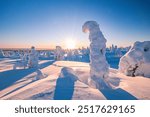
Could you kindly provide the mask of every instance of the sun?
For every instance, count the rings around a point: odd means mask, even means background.
[[[65,42],[66,48],[69,49],[75,49],[76,45],[76,41],[72,39],[67,39]]]

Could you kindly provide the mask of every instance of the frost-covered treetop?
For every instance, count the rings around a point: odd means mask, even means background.
[[[99,28],[99,24],[95,21],[87,21],[87,23],[86,21],[82,27],[82,31],[84,32],[88,32],[99,31],[100,29]]]
[[[87,23],[86,21],[82,27],[82,31],[86,33],[87,32],[89,32],[89,39],[91,43],[92,41],[91,45],[92,44],[96,45],[100,47],[104,47],[107,40],[106,40],[99,27],[99,24],[95,21],[87,21]]]
[[[38,56],[38,54],[34,46],[32,46],[31,49],[31,53],[29,54],[35,54],[33,55]]]
[[[34,45],[33,47],[32,45],[31,49],[35,49]]]
[[[56,46],[57,51],[58,50],[61,50],[62,49],[61,46]]]
[[[61,46],[56,46],[56,53],[58,54],[59,53],[60,54],[62,50]]]

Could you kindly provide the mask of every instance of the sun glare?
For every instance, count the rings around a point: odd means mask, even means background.
[[[69,40],[66,40],[65,44],[67,49],[75,49],[76,45],[76,41],[72,39],[67,39]]]

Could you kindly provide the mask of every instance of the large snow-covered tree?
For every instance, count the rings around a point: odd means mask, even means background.
[[[61,47],[62,46],[56,46],[55,55],[55,59],[59,61],[59,60],[63,60],[63,51]]]
[[[34,46],[31,47],[31,53],[30,51],[28,63],[29,68],[38,67],[38,62],[39,56],[37,51],[36,51]]]
[[[131,48],[120,60],[119,67],[119,71],[125,74],[125,75],[134,76],[141,76],[150,77],[150,71],[149,73],[150,69],[150,41],[138,42],[139,41],[135,42]]]
[[[86,21],[82,27],[83,32],[89,32],[90,48],[90,74],[91,78],[89,80],[89,84],[93,87],[100,89],[107,88],[109,87],[108,82],[107,84],[106,80],[108,77],[109,70],[109,66],[107,62],[105,57],[106,41],[107,41],[104,37],[101,31],[100,30],[98,23],[95,21],[87,21],[87,23]]]

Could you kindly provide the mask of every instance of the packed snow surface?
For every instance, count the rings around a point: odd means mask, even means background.
[[[112,85],[113,89],[101,89],[103,90],[95,89],[93,88],[88,85],[88,79],[90,76],[90,68],[88,63],[79,62],[63,61],[58,61],[56,62],[52,60],[43,60],[39,61],[39,71],[35,68],[23,69],[19,69],[13,70],[13,65],[16,61],[12,59],[5,58],[0,60],[0,65],[1,65],[5,64],[5,68],[4,66],[0,66],[0,99],[11,99],[9,100],[15,99],[19,99],[30,100],[28,99],[37,100],[43,99],[48,100],[71,100],[69,99],[77,100],[81,99],[82,100],[101,100],[110,99],[108,100],[117,99],[123,100],[132,99],[150,99],[150,79],[142,76],[130,77],[120,73],[115,69],[109,69],[110,72],[108,82],[109,80],[110,85]],[[39,77],[35,80],[36,76],[45,76],[43,77]]]

